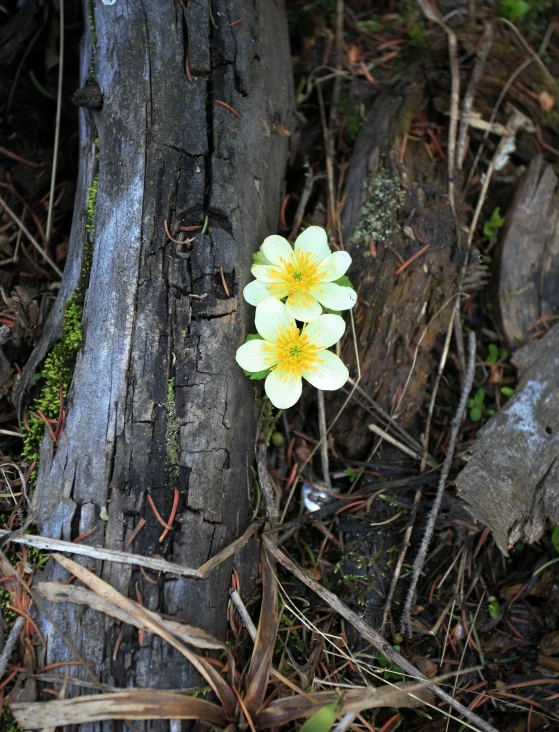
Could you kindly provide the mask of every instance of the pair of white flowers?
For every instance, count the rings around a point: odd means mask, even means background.
[[[333,390],[345,385],[349,372],[338,356],[326,349],[338,342],[345,331],[345,321],[337,314],[323,314],[323,307],[329,310],[340,311],[352,308],[355,304],[357,296],[345,274],[351,263],[351,256],[345,251],[330,252],[325,231],[321,227],[310,226],[298,237],[293,248],[285,238],[275,235],[267,237],[261,247],[251,271],[256,279],[244,288],[243,294],[248,303],[256,306],[255,323],[259,335],[248,336],[247,341],[237,350],[236,359],[240,366],[257,378],[265,378],[265,391],[271,402],[278,408],[290,408],[301,397],[303,377],[318,389]],[[304,324],[302,328],[297,327],[296,319]]]

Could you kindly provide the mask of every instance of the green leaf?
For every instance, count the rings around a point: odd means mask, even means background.
[[[499,603],[496,597],[492,596],[488,598],[489,606],[489,613],[492,619],[497,617],[499,613]]]
[[[484,236],[488,239],[492,239],[498,230],[504,223],[504,219],[500,215],[500,207],[496,207],[493,211],[490,218],[486,221],[483,228],[483,232]]]
[[[523,0],[500,0],[499,5],[499,12],[502,17],[506,18],[513,23],[524,18],[527,15],[531,8],[531,4]]]
[[[469,413],[469,417],[471,422],[476,422],[480,421],[482,415],[482,411],[479,407],[475,407],[471,409]]]
[[[305,722],[300,729],[300,732],[329,732],[334,724],[340,704],[339,699],[323,707]]]
[[[483,388],[479,388],[481,389],[478,389],[475,395],[474,399],[477,404],[481,405],[484,403],[485,397],[485,392]]]
[[[266,378],[270,373],[272,369],[261,370],[263,371],[252,372],[242,369],[244,374],[252,380],[262,380]]]
[[[500,390],[503,395],[507,397],[511,397],[513,396],[515,392],[513,391],[515,390],[510,387],[505,386],[500,388]]]
[[[264,340],[263,337],[258,334],[247,334],[247,335],[245,339],[245,343],[246,343],[253,340]]]
[[[495,411],[495,410],[490,408],[488,409],[487,410],[487,415],[490,416],[494,416],[496,412]]]
[[[556,525],[552,531],[551,536],[551,541],[557,553],[559,554],[559,525]]]
[[[333,314],[342,316],[341,315],[341,311],[338,311],[330,309],[324,306],[322,306],[323,314]]]
[[[336,284],[340,286],[348,287],[352,289],[355,289],[351,281],[347,275],[343,275],[343,276],[339,278],[340,279],[334,281],[334,284]]]
[[[470,398],[469,398],[466,403],[467,408],[469,408],[470,409],[474,407],[476,403],[475,403],[474,399]]]
[[[499,357],[499,351],[496,345],[491,342],[488,347],[488,355],[486,359],[487,363],[496,363]]]

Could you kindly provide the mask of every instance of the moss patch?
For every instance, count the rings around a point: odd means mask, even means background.
[[[165,405],[167,412],[166,447],[166,459],[165,472],[168,483],[172,484],[178,482],[179,472],[179,467],[178,462],[180,447],[179,433],[180,429],[176,414],[174,378],[171,378],[168,383],[167,400]]]
[[[39,461],[39,451],[46,427],[45,422],[39,412],[49,419],[56,419],[60,413],[61,395],[66,400],[72,379],[78,352],[83,340],[83,333],[81,324],[84,302],[90,275],[93,253],[93,244],[94,226],[93,221],[98,185],[98,174],[88,191],[88,195],[85,228],[88,233],[84,251],[84,259],[78,285],[65,306],[63,330],[61,338],[46,358],[42,372],[37,376],[44,379],[40,393],[29,409],[22,431],[24,445],[21,457],[30,463]],[[32,477],[36,477],[36,470]]]

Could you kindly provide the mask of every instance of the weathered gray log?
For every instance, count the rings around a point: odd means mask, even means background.
[[[490,419],[479,433],[471,452],[471,458],[458,477],[456,485],[459,493],[468,503],[473,516],[491,528],[498,546],[506,554],[507,548],[519,541],[532,542],[540,538],[548,521],[559,524],[559,325],[536,343],[527,345],[514,355],[522,376],[515,394],[500,412]]]
[[[424,143],[405,139],[416,110],[422,107],[426,94],[421,78],[422,70],[417,66],[398,87],[386,90],[375,101],[359,134],[348,171],[343,222],[344,244],[354,260],[351,271],[359,297],[354,313],[362,377],[360,385],[385,411],[398,413],[400,422],[406,427],[414,424],[433,368],[432,350],[440,334],[444,333],[453,314],[453,297],[457,291],[457,275],[462,259],[454,215],[448,199],[444,167],[427,154]],[[351,454],[359,456],[372,439],[366,425],[371,421],[362,410],[348,409],[336,427],[337,436]],[[349,333],[343,343],[343,360],[355,370],[354,343]],[[429,250],[398,275],[400,264],[429,244]]]
[[[291,127],[292,101],[290,56],[283,3],[272,0],[212,0],[214,27],[207,0],[145,2],[136,0],[108,5],[93,0],[95,75],[104,98],[101,112],[80,111],[81,163],[68,266],[57,307],[21,383],[26,384],[33,369],[60,335],[64,304],[76,286],[83,258],[87,189],[99,169],[93,262],[83,317],[85,340],[76,365],[64,429],[57,448],[45,437],[34,499],[35,518],[42,535],[70,540],[94,528],[86,543],[160,556],[195,568],[243,533],[249,518],[249,467],[253,459],[255,432],[253,386],[235,365],[234,354],[253,315],[243,303],[241,292],[250,277],[251,256],[265,236],[275,231],[289,140],[273,133],[275,122]],[[148,634],[142,647],[128,628],[118,652],[114,651],[121,624],[82,606],[51,605],[48,609],[102,681],[112,685],[184,688],[196,685],[196,673],[169,645]],[[224,637],[232,561],[226,562],[205,581],[155,575],[149,583],[134,567],[83,561],[117,589],[134,597],[136,582],[145,605]],[[40,620],[47,647],[44,663],[75,659],[45,617]],[[161,529],[146,499],[148,492],[164,519],[170,514],[176,488],[181,496],[174,528],[160,544]],[[181,237],[180,226],[209,225],[189,246],[176,246],[165,235],[165,219],[174,238]],[[83,0],[87,31],[81,55],[81,85],[89,76],[92,36],[87,19],[89,2]],[[180,440],[178,465],[170,471],[167,451],[176,426]],[[239,568],[247,590],[257,562]],[[66,574],[49,565],[42,579],[60,580]],[[176,424],[166,394],[174,377]],[[129,545],[129,538],[142,517],[148,522]],[[69,666],[70,673],[83,677],[80,666]],[[149,729],[168,729],[165,723],[154,723]],[[229,104],[239,116],[217,102]],[[68,693],[79,693],[70,683]],[[113,728],[103,723],[91,728]]]
[[[529,335],[529,328],[533,329],[540,318],[559,315],[559,206],[558,179],[551,165],[545,164],[540,155],[532,160],[510,207],[501,241],[499,271],[499,309],[503,335],[510,349],[514,349],[526,342]]]

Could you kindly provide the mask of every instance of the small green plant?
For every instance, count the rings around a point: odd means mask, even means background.
[[[500,207],[496,207],[493,211],[489,219],[485,223],[483,229],[483,233],[486,238],[490,240],[494,237],[498,230],[502,227],[504,223],[504,219],[500,215]]]
[[[467,403],[467,407],[469,410],[469,418],[471,422],[476,422],[480,421],[481,417],[485,415],[487,416],[491,416],[495,414],[495,410],[485,406],[485,398],[486,396],[484,388],[479,388],[473,398],[468,399]]]
[[[528,14],[531,9],[531,4],[523,0],[500,0],[498,7],[500,15],[513,23],[524,18]]]
[[[559,525],[558,525],[553,528],[553,529],[551,533],[551,541],[557,553],[559,554]]]
[[[500,391],[505,397],[509,398],[513,396],[515,392],[513,391],[515,390],[510,387],[505,386],[501,387]]]
[[[506,358],[508,355],[508,351],[503,348],[499,349],[493,342],[488,345],[488,353],[486,358],[486,362],[491,364],[496,363],[498,360]]]
[[[422,29],[418,23],[412,26],[409,32],[409,43],[410,47],[415,48],[420,48],[424,46],[426,42],[426,39]]]
[[[8,706],[2,706],[2,711],[0,715],[0,729],[4,732],[23,732],[21,726],[16,722],[14,717]]]
[[[398,665],[393,663],[381,653],[378,657],[378,662],[385,670],[383,674],[384,679],[388,681],[393,680],[402,682],[404,675],[403,669]],[[394,645],[392,648],[398,652],[400,651],[400,645]]]
[[[300,729],[300,732],[329,732],[331,729],[336,719],[341,699],[333,702],[323,707],[305,722]]]
[[[495,596],[490,596],[488,599],[490,617],[494,619],[498,617],[499,613],[499,602]]]

